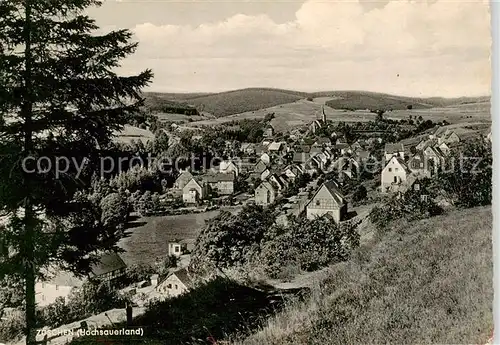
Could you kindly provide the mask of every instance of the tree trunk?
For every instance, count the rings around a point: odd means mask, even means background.
[[[24,217],[25,236],[24,241],[25,269],[25,295],[26,309],[25,313],[26,323],[26,345],[36,345],[36,335],[35,331],[36,323],[35,285],[36,273],[36,268],[34,248],[34,234],[35,228],[33,210],[33,206],[29,197],[30,177],[27,173],[23,172],[24,176],[24,184],[23,193],[25,193],[25,199],[24,206],[25,210]],[[25,22],[24,29],[25,51],[24,101],[21,112],[25,122],[25,135],[24,150],[26,155],[30,154],[33,148],[32,137],[32,114],[33,110],[32,97],[33,92],[32,87],[32,75],[31,28],[31,0],[25,0]]]

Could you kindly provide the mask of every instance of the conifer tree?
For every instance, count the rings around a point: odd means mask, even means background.
[[[25,299],[26,327],[26,344],[35,344],[34,330],[37,326],[35,312],[35,283],[47,266],[55,263],[76,273],[87,273],[97,251],[113,247],[117,243],[112,231],[95,220],[95,210],[79,190],[88,187],[91,177],[100,167],[100,159],[111,142],[113,131],[120,130],[138,110],[143,102],[140,91],[152,78],[151,70],[147,70],[137,75],[121,77],[116,72],[120,61],[135,51],[137,44],[131,42],[131,33],[124,29],[101,34],[97,24],[83,12],[89,7],[101,5],[99,0],[1,0],[0,6],[0,208],[3,218],[0,240],[2,245],[0,264],[0,281],[16,278],[23,282]]]

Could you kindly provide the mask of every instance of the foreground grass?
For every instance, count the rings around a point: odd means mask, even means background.
[[[492,252],[491,235],[492,225],[491,206],[458,211],[453,211],[446,215],[416,222],[392,224],[391,228],[375,237],[372,243],[360,249],[352,261],[337,265],[327,274],[310,299],[290,304],[285,310],[274,317],[259,331],[239,343],[244,345],[271,344],[359,344],[390,343],[394,344],[453,343],[482,344],[491,336],[493,327],[492,310],[493,293],[492,280]]]

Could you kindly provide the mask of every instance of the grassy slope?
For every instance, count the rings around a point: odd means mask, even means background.
[[[260,331],[247,338],[242,344],[357,344],[380,343],[404,344],[417,343],[485,343],[492,333],[493,324],[492,313],[493,290],[492,283],[492,252],[491,235],[492,225],[491,206],[460,211],[455,211],[443,216],[408,224],[394,224],[389,232],[376,237],[368,247],[361,248],[357,256],[352,261],[335,266],[309,301],[291,305],[286,311],[278,314]]]

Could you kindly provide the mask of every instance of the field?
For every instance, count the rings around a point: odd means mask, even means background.
[[[247,338],[233,344],[248,345],[267,344],[271,345],[300,344],[373,344],[380,343],[403,344],[445,343],[450,344],[485,344],[492,334],[493,328],[492,304],[493,298],[492,273],[492,245],[491,241],[492,223],[491,207],[480,207],[471,209],[452,211],[448,214],[430,219],[409,223],[396,223],[384,232],[380,232],[370,241],[362,246],[351,261],[333,266],[326,272],[308,300],[289,304],[286,311],[277,314],[259,331]]]
[[[127,230],[128,236],[121,240],[117,246],[127,251],[121,255],[127,265],[138,263],[150,263],[158,258],[163,258],[167,253],[167,244],[169,241],[186,239],[194,239],[207,220],[217,215],[219,211],[211,211],[213,212],[157,217],[145,217],[137,221],[137,227],[133,227]]]
[[[194,106],[202,113],[212,114],[216,117],[221,117],[250,112],[273,107],[311,98],[324,98],[328,106],[334,109],[350,109],[354,110],[381,109],[405,110],[409,104],[415,109],[421,109],[454,106],[468,103],[489,102],[489,97],[465,97],[452,99],[438,98],[417,98],[362,91],[329,91],[308,93],[290,90],[263,88],[249,88],[245,89],[216,93],[173,94],[169,93],[145,93],[146,103],[152,104],[156,108],[160,109],[163,104],[168,107],[175,104],[185,107]]]
[[[377,117],[375,114],[365,110],[350,111],[346,110],[334,109],[323,105],[333,99],[330,97],[319,97],[310,101],[303,99],[294,102],[228,116],[210,120],[199,121],[190,123],[193,126],[212,126],[245,119],[263,119],[267,113],[275,113],[275,118],[271,121],[277,131],[286,131],[309,123],[321,117],[321,110],[323,106],[328,120],[334,121],[355,122],[363,122],[373,120]],[[416,118],[420,116],[425,120],[431,120],[436,122],[445,120],[451,123],[480,122],[491,122],[490,109],[490,101],[453,106],[430,108],[429,109],[395,110],[384,115],[386,118],[399,120],[402,119]]]
[[[326,97],[316,99],[309,101],[302,99],[294,102],[234,115],[224,117],[212,120],[208,120],[190,123],[191,125],[200,126],[211,126],[244,119],[263,119],[267,113],[275,113],[275,118],[271,121],[277,131],[286,131],[306,124],[316,119],[321,119],[321,110],[325,100],[330,98]],[[325,107],[325,112],[328,120],[337,121],[350,121],[354,122],[361,121],[367,121],[375,119],[375,114],[365,111],[350,111],[338,110]]]
[[[202,213],[155,217],[145,217],[130,223],[130,228],[126,230],[126,237],[119,242],[118,246],[126,251],[121,256],[127,265],[139,263],[150,263],[159,258],[163,258],[167,253],[167,243],[174,240],[195,239],[201,229],[205,225],[205,221],[218,215],[219,211],[219,210]],[[237,208],[231,210],[237,212]]]

